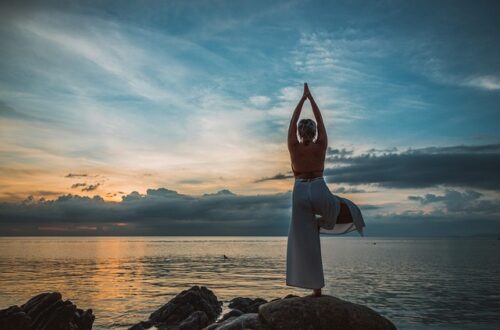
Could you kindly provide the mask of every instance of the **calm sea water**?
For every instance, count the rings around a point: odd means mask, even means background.
[[[282,297],[290,293],[305,295],[309,291],[285,286],[286,237],[64,237],[36,237],[8,238],[0,238],[0,310],[16,303],[20,305],[39,292],[60,291],[65,299],[70,299],[83,309],[92,308],[96,316],[94,329],[121,329],[148,318],[149,314],[181,291],[194,285],[206,285],[222,300],[227,301],[238,296],[259,297],[270,299]],[[500,325],[500,241],[483,239],[387,239],[332,237],[322,237],[322,252],[326,285],[323,292],[348,300],[367,305],[389,318],[401,329],[498,329]],[[230,259],[224,260],[225,253]]]

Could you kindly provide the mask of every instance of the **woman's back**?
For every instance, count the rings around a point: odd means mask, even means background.
[[[326,152],[326,146],[321,143],[315,143],[311,142],[307,144],[301,143],[296,144],[293,148],[290,148],[290,153],[292,168],[295,177],[308,178],[322,176],[324,168],[324,164]]]

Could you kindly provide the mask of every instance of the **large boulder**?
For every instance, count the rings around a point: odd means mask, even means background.
[[[35,330],[91,330],[95,317],[91,309],[83,310],[79,308],[69,300],[62,301],[62,295],[58,292],[49,292],[36,295],[20,306],[12,306],[4,310],[0,310],[0,329]]]
[[[277,300],[264,304],[259,307],[259,316],[262,323],[271,329],[280,330],[286,330],[290,329],[301,330],[306,330],[339,329],[346,330],[350,329],[377,330],[389,330],[396,329],[395,325],[387,319],[368,307],[362,305],[356,304],[331,296],[324,295],[319,297],[308,296],[304,297],[294,297]]]
[[[222,311],[221,303],[212,291],[203,286],[194,286],[189,289],[183,291],[164,305],[150,315],[149,320],[140,322],[128,329],[149,329],[151,326],[162,327],[179,326],[181,323],[185,329],[201,329],[206,325],[215,321]],[[203,312],[205,316],[201,313],[194,312]]]

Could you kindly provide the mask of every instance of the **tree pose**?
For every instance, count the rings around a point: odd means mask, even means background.
[[[337,196],[331,193],[323,177],[324,164],[328,141],[325,126],[319,109],[306,83],[305,82],[303,95],[293,113],[288,132],[288,148],[290,153],[292,169],[295,179],[292,197],[292,217],[289,229],[287,248],[286,285],[312,289],[314,296],[320,296],[324,282],[319,233],[336,234],[344,234],[353,230],[357,230],[362,234],[364,222],[358,207],[348,199]],[[316,122],[310,119],[303,119],[297,124],[304,102],[309,98]]]

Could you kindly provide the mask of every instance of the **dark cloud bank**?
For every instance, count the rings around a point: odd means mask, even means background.
[[[122,202],[106,202],[101,196],[87,197],[72,195],[63,195],[54,200],[27,198],[23,203],[0,203],[0,230],[3,235],[269,235],[286,235],[291,213],[291,192],[249,196],[237,195],[227,190],[201,196],[192,196],[180,194],[175,191],[163,188],[149,189],[145,195],[134,192],[122,197]],[[444,203],[445,207],[437,208],[431,212],[404,212],[397,214],[379,214],[382,208],[372,205],[360,205],[368,225],[367,236],[439,236],[477,234],[491,234],[493,230],[500,230],[499,221],[492,221],[492,216],[498,215],[500,210],[499,204],[484,198],[481,193],[474,191],[461,192],[449,189],[445,195],[408,196],[408,199],[418,204]]]
[[[92,198],[73,195],[63,195],[54,200],[43,200],[36,201],[31,197],[21,203],[0,203],[0,228],[4,235],[15,234],[28,234],[36,235],[44,232],[43,228],[61,228],[56,234],[70,234],[75,233],[92,235],[96,234],[109,235],[283,235],[288,226],[291,203],[291,193],[248,196],[237,195],[227,190],[201,196],[192,196],[180,194],[175,191],[163,188],[149,189],[145,195],[134,192],[122,197],[122,202],[106,202],[99,195]],[[86,227],[80,231],[78,227]],[[93,231],[94,226],[99,230]]]
[[[398,213],[392,213],[374,214],[373,219],[377,224],[376,231],[388,236],[404,234],[398,224],[404,224],[405,231],[411,233],[406,236],[472,236],[476,235],[485,236],[495,236],[500,234],[500,200],[492,199],[477,191],[467,189],[463,191],[452,189],[445,189],[444,195],[427,194],[420,196],[409,195],[407,199],[424,206],[433,206],[432,211],[414,210],[409,210]]]
[[[364,154],[357,156],[353,156],[353,150],[328,148],[324,175],[330,183],[342,183],[354,185],[361,184],[372,184],[387,188],[425,188],[440,185],[455,187],[467,187],[497,191],[500,190],[500,144],[490,144],[492,145],[433,147],[410,149],[398,153],[396,148],[384,149],[370,149]],[[255,182],[273,180],[291,179],[293,175],[279,173],[273,176],[261,178]]]
[[[329,149],[327,163],[336,167],[325,169],[325,175],[329,181],[346,183],[355,185],[361,183],[390,188],[417,188],[442,186],[447,187],[442,194],[411,195],[407,198],[413,209],[395,213],[387,212],[385,208],[372,205],[360,205],[367,223],[367,236],[437,236],[500,235],[500,201],[491,197],[497,193],[500,186],[500,145],[417,148],[395,154],[394,150],[371,150],[368,154],[354,156],[352,151]],[[92,198],[73,195],[65,195],[52,200],[28,198],[22,203],[0,203],[0,235],[240,235],[287,235],[291,211],[291,190],[285,193],[247,196],[235,194],[227,190],[201,196],[184,195],[165,188],[147,190],[145,195],[134,192],[123,196],[121,202],[106,202],[100,195]],[[333,192],[338,194],[366,192],[355,187],[336,187]],[[287,174],[281,174],[256,181],[289,179]]]
[[[460,187],[467,187],[492,190],[500,190],[500,143],[491,145],[467,146],[433,147],[412,149],[399,153],[392,152],[380,154],[369,153],[358,156],[351,156],[348,152],[336,149],[329,149],[327,160],[328,164],[339,165],[325,170],[324,174],[330,182],[354,184],[375,184],[389,188],[423,188],[441,185]]]

